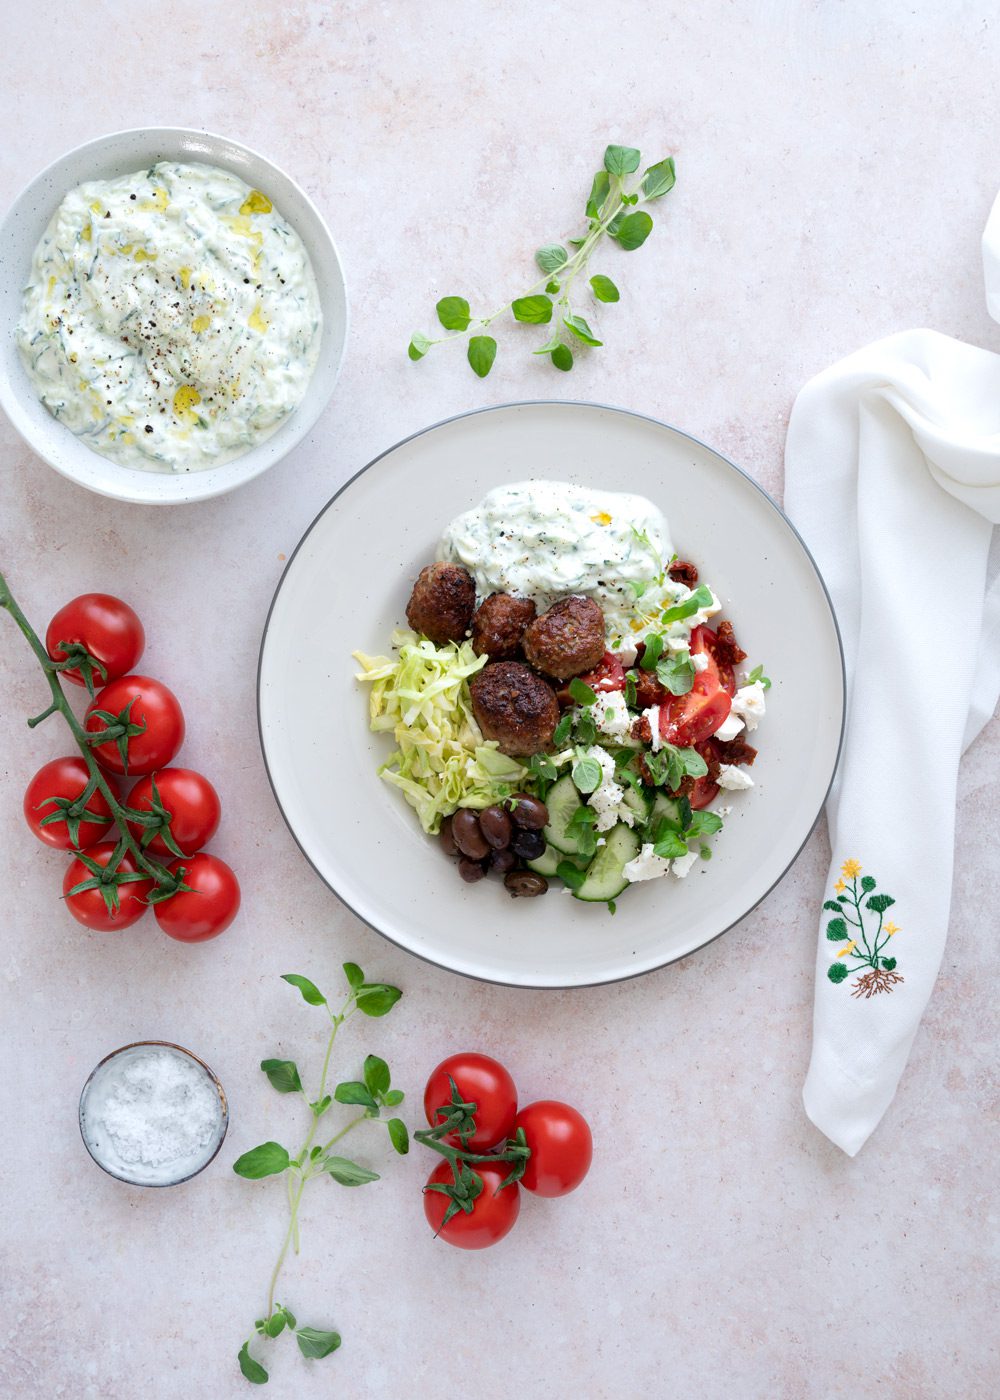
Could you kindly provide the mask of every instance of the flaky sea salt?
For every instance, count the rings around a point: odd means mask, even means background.
[[[141,1185],[168,1185],[185,1179],[202,1169],[215,1152],[225,1131],[225,1110],[214,1080],[201,1062],[178,1048],[160,1044],[130,1046],[101,1064],[84,1090],[79,1114],[84,1141],[95,1160],[115,1176]]]

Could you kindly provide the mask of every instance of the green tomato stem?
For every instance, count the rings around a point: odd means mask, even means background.
[[[86,733],[72,709],[62,688],[57,664],[53,662],[14,597],[4,576],[0,572],[0,607],[7,611],[28,642],[45,674],[52,696],[52,702],[44,712],[27,722],[31,728],[58,711],[62,715],[71,732],[88,769],[92,790],[99,790],[107,803],[120,836],[116,862],[112,869],[116,869],[125,850],[129,851],[139,867],[149,874],[158,888],[170,887],[171,880],[162,866],[148,858],[133,837],[125,817],[125,811],[96,761]]]

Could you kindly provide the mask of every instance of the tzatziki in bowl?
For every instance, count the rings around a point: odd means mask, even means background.
[[[339,257],[322,217],[298,186],[266,159],[227,139],[177,128],[120,132],[88,143],[50,166],[29,185],[6,216],[0,248],[0,310],[11,330],[0,365],[0,403],[28,444],[61,473],[102,494],[137,502],[179,503],[218,495],[255,477],[286,454],[311,427],[333,392],[348,328],[346,295]]]

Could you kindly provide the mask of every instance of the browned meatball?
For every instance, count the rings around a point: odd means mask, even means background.
[[[524,757],[550,749],[560,714],[554,691],[550,685],[523,663],[511,661],[488,662],[469,682],[474,715],[486,738],[496,740],[501,751],[511,756]]]
[[[594,668],[602,658],[605,650],[605,625],[601,608],[591,599],[579,596],[573,596],[558,601],[531,624],[524,633],[523,646],[528,661],[539,670],[560,680],[565,680]]]
[[[425,636],[438,645],[451,641],[461,641],[467,633],[475,606],[476,592],[474,581],[468,571],[460,565],[438,562],[423,568],[416,581],[406,610],[407,622],[413,630]]]
[[[472,645],[477,654],[486,654],[494,659],[510,659],[519,652],[524,631],[535,618],[536,610],[534,601],[503,593],[492,593],[479,607],[472,618]]]

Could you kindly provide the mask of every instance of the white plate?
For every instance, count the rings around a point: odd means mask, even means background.
[[[257,152],[227,138],[194,130],[168,127],[120,131],[98,138],[67,153],[35,177],[15,201],[0,228],[0,404],[19,433],[42,458],[63,475],[100,494],[136,503],[170,504],[200,500],[223,494],[261,474],[285,456],[311,428],[333,393],[343,356],[348,324],[345,280],[335,244],[319,211],[289,176]],[[42,405],[23,365],[14,336],[33,253],[51,217],[67,192],[86,180],[116,178],[161,160],[201,162],[232,171],[253,188],[263,189],[302,239],[315,273],[324,322],[318,361],[302,402],[269,438],[243,455],[217,467],[189,473],[145,472],[108,459],[81,442]]]
[[[577,403],[527,403],[486,410],[449,420],[395,446],[354,477],[315,519],[285,569],[264,630],[257,698],[262,747],[272,787],[292,834],[322,879],[369,925],[416,955],[466,975],[516,986],[565,987],[607,982],[644,973],[685,955],[728,929],[756,905],[788,870],[817,820],[837,765],[844,720],[844,673],[838,630],[824,586],[802,541],[765,491],[719,454],[673,428],[622,410]],[[355,683],[351,651],[385,652],[420,567],[431,561],[442,529],[453,516],[476,504],[491,486],[534,476],[647,495],[665,510],[675,549],[695,563],[720,597],[752,664],[762,662],[773,682],[758,740],[754,790],[730,796],[733,810],[709,863],[699,862],[686,880],[649,881],[626,890],[613,917],[603,905],[585,905],[553,888],[541,898],[512,900],[495,880],[466,886],[398,792],[375,775],[391,744],[367,728],[368,689]]]

